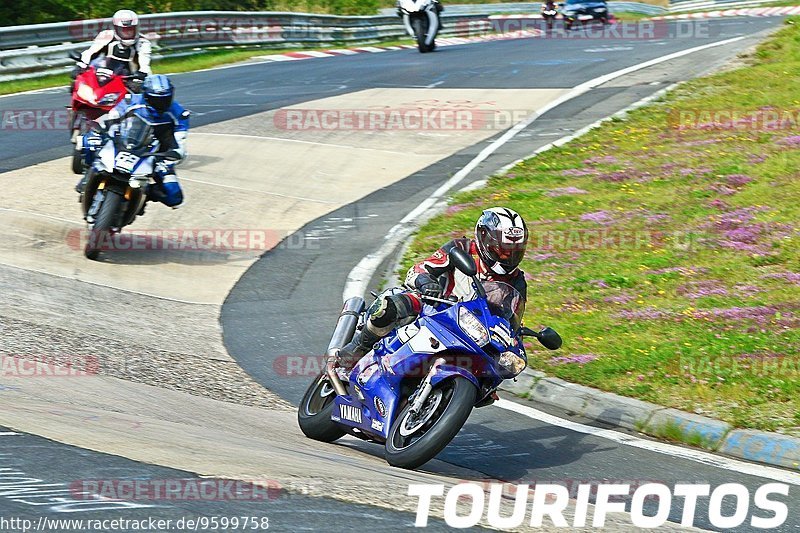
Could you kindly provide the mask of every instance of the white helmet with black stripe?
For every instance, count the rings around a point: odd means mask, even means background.
[[[475,237],[480,258],[489,269],[496,274],[503,275],[512,273],[517,269],[524,256],[528,238],[528,230],[522,217],[515,211],[502,207],[495,207],[483,211],[476,224],[475,231]]]
[[[128,10],[119,10],[112,16],[112,24],[115,37],[123,46],[130,47],[134,45],[138,38],[138,28],[139,20],[138,16],[134,11]]]

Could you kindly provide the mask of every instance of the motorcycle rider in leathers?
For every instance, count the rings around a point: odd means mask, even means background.
[[[80,60],[71,74],[73,83],[78,74],[87,68],[97,58],[104,56],[110,68],[116,71],[121,71],[126,75],[132,75],[140,81],[152,73],[151,64],[152,45],[148,39],[139,35],[139,18],[135,12],[128,10],[119,10],[112,16],[112,29],[104,30],[97,35],[88,49],[81,53]]]
[[[98,119],[97,124],[86,137],[85,142],[91,147],[89,158],[91,163],[102,145],[111,127],[119,123],[130,113],[135,113],[146,119],[154,128],[154,133],[159,142],[159,150],[166,153],[168,157],[156,164],[154,175],[155,183],[150,185],[147,190],[147,200],[159,202],[176,209],[183,201],[183,193],[174,168],[186,157],[186,141],[188,133],[190,113],[174,100],[175,88],[166,75],[152,75],[145,78],[141,94],[128,95],[108,113]],[[76,191],[82,194],[88,178],[88,172],[76,185]]]
[[[406,290],[391,289],[381,294],[366,311],[367,319],[363,328],[357,332],[351,342],[339,350],[339,366],[345,369],[351,369],[360,358],[367,354],[377,342],[396,328],[414,322],[422,309],[422,296],[440,298],[457,297],[462,298],[471,296],[473,292],[471,279],[456,269],[449,259],[448,252],[457,246],[475,258],[479,280],[503,282],[513,286],[525,300],[528,287],[524,275],[518,267],[524,255],[528,238],[527,226],[521,216],[513,210],[501,206],[483,211],[476,224],[474,240],[467,237],[451,240],[427,258],[411,267],[405,281]]]

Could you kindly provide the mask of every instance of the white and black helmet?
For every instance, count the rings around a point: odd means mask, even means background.
[[[136,43],[138,36],[138,29],[139,19],[137,14],[130,10],[120,10],[113,14],[112,23],[113,29],[116,39],[123,45],[128,47],[132,46]]]
[[[511,273],[518,267],[524,256],[528,238],[528,231],[524,221],[518,213],[510,209],[502,207],[495,207],[483,211],[475,226],[475,237],[480,257],[484,263],[492,272],[502,275]]]

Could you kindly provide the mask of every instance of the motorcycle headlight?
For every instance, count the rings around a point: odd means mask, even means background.
[[[96,101],[96,97],[93,89],[87,84],[81,83],[77,91],[77,96],[82,100],[93,105]]]
[[[119,93],[110,93],[102,97],[97,104],[103,106],[107,105],[111,105],[115,103],[118,99],[120,95]]]
[[[525,359],[510,351],[507,351],[502,353],[498,361],[498,365],[513,376],[515,376],[522,372],[526,366],[526,362]]]
[[[458,324],[477,345],[482,346],[489,342],[489,335],[486,328],[474,314],[464,307],[459,308]]]

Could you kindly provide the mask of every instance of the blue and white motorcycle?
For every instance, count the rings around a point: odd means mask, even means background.
[[[441,26],[440,14],[443,9],[440,3],[436,0],[398,0],[396,5],[398,14],[402,18],[404,26],[407,32],[417,43],[420,53],[432,52],[436,48],[435,39]]]
[[[526,367],[527,359],[522,340],[524,336],[533,336],[549,349],[559,349],[562,339],[550,327],[537,332],[520,325],[524,302],[517,290],[505,283],[478,281],[475,261],[465,252],[457,248],[450,252],[450,259],[459,271],[471,278],[474,291],[473,298],[462,301],[423,297],[427,302],[415,323],[394,330],[361,359],[344,380],[338,374],[338,350],[352,338],[357,327],[364,324],[365,300],[359,297],[350,298],[345,304],[329,344],[326,368],[307,389],[298,411],[299,425],[305,436],[329,443],[347,434],[366,440],[385,444],[385,458],[391,465],[412,469],[424,464],[438,454],[459,432],[473,408],[493,404],[495,391],[504,380],[514,378]]]
[[[133,111],[122,117],[119,123],[112,126],[107,136],[92,132],[78,138],[77,147],[91,163],[87,171],[81,201],[84,217],[89,227],[88,237],[84,249],[85,256],[94,261],[112,235],[133,222],[137,215],[141,214],[147,199],[146,192],[157,165],[166,160],[167,153],[157,152],[159,144],[154,135],[154,126],[143,117]]]

